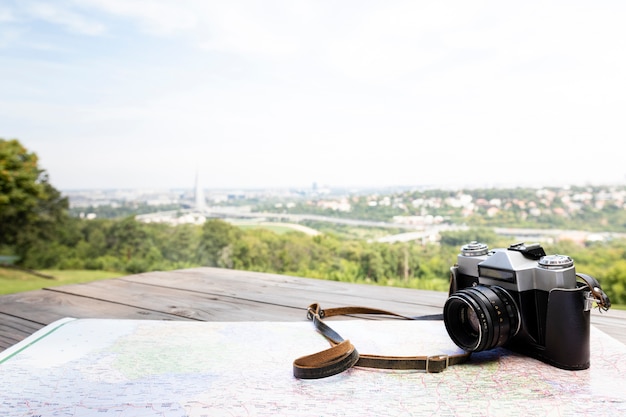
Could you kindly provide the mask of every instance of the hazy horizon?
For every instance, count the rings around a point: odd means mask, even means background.
[[[0,138],[15,138],[40,157],[40,166],[48,171],[52,185],[61,190],[94,189],[178,188],[192,186],[197,169],[201,171],[203,188],[235,189],[304,188],[315,182],[333,187],[454,187],[485,184],[534,184],[546,186],[626,183],[621,145],[626,135],[626,77],[626,3],[615,1],[573,2],[422,1],[263,1],[238,0],[217,2],[155,0],[148,3],[123,0],[45,1],[7,0],[0,7]]]
[[[552,182],[542,183],[475,183],[442,185],[432,184],[410,184],[366,185],[316,184],[317,190],[323,193],[325,190],[338,191],[401,190],[431,190],[435,189],[450,190],[495,189],[538,188],[561,188],[566,189],[572,187],[626,187],[626,181],[612,183],[597,182],[565,183],[560,184]],[[307,185],[263,186],[256,187],[234,186],[201,186],[203,190],[219,192],[224,191],[309,191],[314,190],[313,183]],[[182,190],[186,191],[195,189],[194,183],[184,185],[169,187],[150,186],[146,187],[95,187],[73,188],[58,188],[63,192],[96,191],[167,191]],[[54,181],[50,181],[54,187]]]

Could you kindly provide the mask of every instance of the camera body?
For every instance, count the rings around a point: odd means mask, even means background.
[[[573,260],[565,255],[546,255],[544,249],[538,244],[527,245],[523,243],[514,244],[509,247],[490,250],[482,243],[472,242],[463,246],[455,264],[451,269],[451,278],[449,296],[444,306],[444,323],[451,338],[460,347],[469,352],[477,352],[502,346],[535,358],[562,369],[575,370],[587,369],[590,365],[590,318],[591,300],[589,287],[578,282]]]

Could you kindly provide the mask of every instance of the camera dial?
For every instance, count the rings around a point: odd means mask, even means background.
[[[461,251],[463,256],[482,256],[488,254],[488,247],[486,244],[480,243],[476,241],[471,242],[462,246]]]
[[[574,262],[569,256],[555,254],[557,255],[548,255],[541,258],[538,262],[538,266],[545,269],[552,269],[550,270],[559,269],[564,269],[573,266]]]

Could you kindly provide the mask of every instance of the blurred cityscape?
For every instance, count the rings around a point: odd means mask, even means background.
[[[515,219],[525,222],[544,217],[567,220],[588,212],[623,212],[626,207],[626,186],[578,186],[555,188],[472,190],[449,190],[394,188],[372,189],[335,189],[314,185],[307,189],[230,190],[190,189],[152,190],[80,190],[64,191],[70,202],[71,209],[75,215],[90,219],[99,217],[98,208],[107,207],[114,210],[125,208],[140,221],[175,224],[189,223],[202,224],[207,218],[246,219],[257,222],[320,223],[395,230],[377,240],[391,242],[415,240],[436,241],[441,231],[468,229],[463,219],[475,215],[490,219],[505,217],[505,213],[515,213]],[[520,240],[547,241],[567,239],[579,242],[597,241],[625,237],[621,227],[611,228],[609,224],[603,230],[583,225],[575,229],[558,227],[542,228],[507,226],[494,228],[496,233]]]

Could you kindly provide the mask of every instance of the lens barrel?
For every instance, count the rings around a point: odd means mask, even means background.
[[[448,298],[444,306],[443,314],[445,326],[451,339],[461,348],[470,352],[476,352],[491,349],[503,345],[510,339],[516,335],[520,327],[520,316],[519,311],[511,295],[501,287],[479,285],[465,288],[454,293]]]

